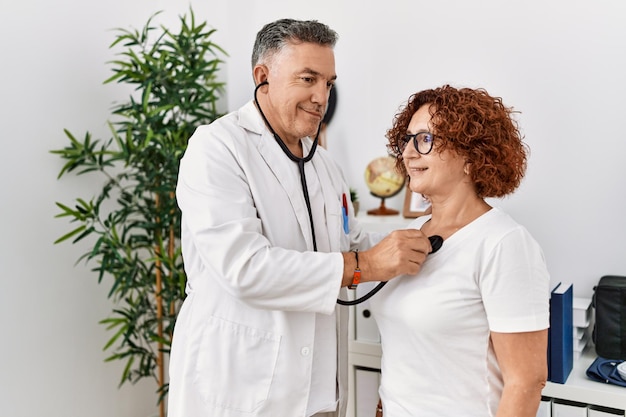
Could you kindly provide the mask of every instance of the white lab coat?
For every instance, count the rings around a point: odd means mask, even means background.
[[[337,311],[339,415],[345,415],[347,396],[347,308],[336,304],[343,273],[342,251],[368,248],[382,236],[365,234],[354,218],[350,204],[350,233],[343,232],[342,197],[346,193],[349,202],[349,189],[340,169],[325,150],[318,147],[312,162],[319,178],[325,205],[325,215],[332,253],[314,252],[307,210],[299,177],[293,175],[292,165],[264,124],[254,104],[250,103],[208,126],[199,127],[190,140],[180,166],[177,199],[183,214],[182,245],[187,277],[187,296],[176,323],[170,360],[169,417],[305,417],[311,375],[312,353],[316,313],[330,314]],[[308,149],[312,141],[306,138],[304,142]]]

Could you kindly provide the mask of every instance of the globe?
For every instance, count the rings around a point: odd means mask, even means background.
[[[396,160],[390,156],[375,158],[366,166],[365,173],[365,178],[366,184],[372,195],[381,199],[381,204],[377,209],[368,210],[368,214],[379,215],[391,215],[398,214],[399,211],[385,207],[385,199],[397,195],[404,187],[405,181],[405,177],[399,174],[396,170],[395,164]]]

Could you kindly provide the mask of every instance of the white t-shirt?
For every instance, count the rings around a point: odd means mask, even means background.
[[[369,303],[381,334],[382,352],[382,375],[380,391],[386,417],[480,417],[495,416],[502,392],[503,381],[490,340],[490,331],[509,333],[541,330],[549,327],[549,276],[541,248],[525,228],[499,209],[494,208],[447,238],[438,252],[429,255],[418,275],[393,278]],[[411,223],[409,228],[420,228],[430,217],[425,215]]]

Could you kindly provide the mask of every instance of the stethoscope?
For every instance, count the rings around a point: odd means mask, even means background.
[[[305,163],[310,161],[314,156],[318,143],[318,138],[321,126],[321,122],[308,155],[302,158],[294,155],[288,148],[281,138],[274,130],[264,114],[258,101],[257,96],[258,89],[264,85],[269,85],[268,81],[264,81],[256,86],[254,93],[254,101],[266,125],[283,151],[290,159],[298,164],[298,168],[300,175],[303,193],[307,208],[311,230],[314,251],[317,251],[317,247],[311,207],[305,173]],[[359,304],[369,299],[384,287],[387,281],[382,281],[376,287],[362,297],[349,301],[337,299],[337,303],[341,305],[348,306]],[[429,237],[432,249],[430,253],[436,252],[441,246],[443,242],[443,237],[436,235]]]
[[[254,93],[254,97],[255,103],[263,119],[276,141],[280,146],[283,151],[290,159],[298,164],[298,170],[299,170],[304,197],[308,211],[314,251],[317,251],[316,237],[314,227],[311,206],[305,174],[305,163],[310,161],[314,156],[318,143],[318,138],[321,126],[321,122],[309,153],[306,157],[302,158],[295,156],[289,149],[272,127],[263,112],[257,98],[257,93],[259,88],[264,85],[269,85],[268,81],[264,81],[256,86]]]

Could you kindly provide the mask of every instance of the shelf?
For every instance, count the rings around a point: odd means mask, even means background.
[[[626,388],[609,384],[603,384],[589,379],[586,375],[586,371],[596,357],[594,347],[590,347],[582,353],[581,357],[575,360],[574,367],[565,384],[561,384],[548,382],[542,393],[544,396],[560,399],[562,399],[595,405],[626,410]]]
[[[381,355],[382,353],[380,344],[354,341],[349,341],[349,366],[357,366],[375,369],[381,369]]]
[[[349,351],[356,354],[374,356],[378,358],[378,363],[377,368],[381,367],[380,366],[380,359],[382,352],[381,345],[378,343],[362,342],[355,340],[349,341]]]

